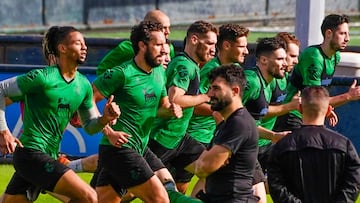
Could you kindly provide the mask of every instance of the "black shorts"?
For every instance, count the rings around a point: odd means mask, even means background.
[[[100,171],[97,179],[96,186],[102,186],[111,185],[117,193],[121,196],[125,195],[126,189],[143,183],[150,179],[154,175],[154,171],[160,170],[165,167],[159,158],[147,148],[143,156],[134,150],[126,147],[119,148],[108,145],[99,145],[99,159],[101,162],[102,167]]]
[[[162,161],[169,170],[172,175],[177,183],[184,183],[189,182],[193,176],[193,174],[185,170],[184,168],[193,162],[198,159],[198,158],[205,149],[205,146],[191,137],[187,133],[179,144],[175,149],[170,149],[166,148],[156,141],[152,139],[150,139],[148,146]]]
[[[254,172],[253,181],[252,185],[255,185],[261,182],[265,182],[266,180],[266,178],[264,174],[260,164],[258,160],[256,160],[255,170]]]
[[[269,144],[259,147],[258,158],[258,160],[260,164],[264,174],[268,173],[267,172],[267,168],[269,156],[274,145],[273,143],[269,143]]]
[[[293,114],[289,113],[278,117],[272,130],[276,132],[289,131],[300,128],[302,124],[302,119]]]
[[[26,190],[30,187],[38,187],[42,189],[42,190],[53,191],[56,184],[66,171],[71,169],[59,162],[50,156],[43,152],[37,150],[26,148],[17,147],[13,155],[13,163],[15,170],[15,172],[6,189],[6,193],[11,195],[22,194],[26,195]]]

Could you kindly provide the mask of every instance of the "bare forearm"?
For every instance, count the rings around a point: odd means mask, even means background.
[[[212,116],[213,112],[211,109],[211,108],[210,104],[206,103],[201,103],[203,104],[200,104],[196,106],[195,106],[194,110],[194,114],[196,115],[205,116]]]
[[[183,108],[192,107],[203,103],[208,101],[208,97],[205,95],[202,94],[198,95],[180,95],[174,98],[173,101],[174,102],[179,105]]]
[[[347,103],[351,101],[351,97],[348,93],[344,93],[342,94],[330,97],[330,105],[334,106],[332,107],[337,107]]]

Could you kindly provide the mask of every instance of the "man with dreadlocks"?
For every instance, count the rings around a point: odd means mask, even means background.
[[[49,53],[54,54],[58,64],[41,69],[36,69],[22,75],[5,80],[0,82],[0,150],[2,154],[14,153],[13,157],[15,172],[4,194],[1,198],[1,202],[29,202],[26,195],[27,188],[34,186],[68,197],[71,202],[97,202],[96,192],[70,169],[56,160],[62,134],[74,112],[78,111],[85,129],[90,135],[100,131],[120,115],[119,107],[112,100],[112,95],[104,106],[104,116],[98,116],[98,111],[92,101],[92,88],[87,78],[77,71],[78,65],[84,63],[86,58],[87,48],[82,34],[74,28],[69,26],[60,27],[54,26],[49,29],[45,36],[47,41]],[[14,101],[18,98],[24,98],[24,130],[19,140],[12,136],[7,126],[5,116],[5,97],[9,97]]]

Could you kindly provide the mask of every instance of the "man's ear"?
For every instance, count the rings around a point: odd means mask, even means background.
[[[65,53],[66,52],[66,48],[65,45],[61,44],[58,44],[58,49],[60,53]]]
[[[240,87],[235,85],[236,86],[232,86],[232,88],[233,96],[238,95],[239,95],[241,90],[240,91]]]
[[[190,39],[192,43],[193,44],[197,44],[198,40],[198,36],[194,34],[192,34]]]
[[[139,50],[144,50],[146,48],[146,44],[142,41],[140,41],[138,42]]]

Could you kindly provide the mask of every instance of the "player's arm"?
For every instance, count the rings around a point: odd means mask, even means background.
[[[22,91],[20,90],[18,86],[16,77],[14,77],[0,82],[0,152],[3,154],[13,153],[15,149],[16,144],[17,144],[22,147],[22,145],[20,141],[11,134],[8,128],[5,116],[6,101],[6,97],[16,96],[20,96],[23,95]]]
[[[120,110],[118,106],[113,100],[114,96],[113,95],[109,96],[109,98],[104,107],[103,115],[100,114],[94,101],[94,98],[92,89],[89,86],[89,90],[88,95],[83,102],[82,106],[78,110],[80,118],[83,124],[84,130],[89,134],[94,134],[98,132],[103,130],[105,126],[111,123],[112,123],[112,121],[117,119],[120,115]]]
[[[301,101],[300,92],[297,93],[297,94],[293,96],[292,100],[289,102],[284,104],[274,105],[269,105],[269,108],[267,114],[262,118],[269,118],[277,116],[280,116],[285,114],[292,110],[299,110],[300,103]]]
[[[257,127],[259,134],[259,138],[271,140],[274,143],[278,142],[279,140],[291,132],[292,131],[275,132],[271,130],[269,130],[261,126],[257,126]]]
[[[332,107],[337,107],[347,103],[351,101],[354,101],[360,99],[360,86],[357,86],[357,80],[354,80],[348,91],[348,92],[338,95],[330,97],[330,105],[334,106]]]
[[[202,103],[207,102],[210,100],[208,96],[206,94],[192,95],[185,95],[185,90],[181,88],[175,86],[171,86],[168,90],[168,94],[170,102],[173,102],[179,105],[183,108],[192,107],[198,105]]]
[[[111,123],[106,125],[105,125],[103,129],[102,130],[104,134],[109,140],[111,144],[117,147],[121,147],[121,145],[126,143],[128,142],[128,138],[132,136],[122,131],[118,131],[112,130]],[[95,84],[92,85],[93,93],[93,101],[95,106],[97,102],[103,100],[105,97],[99,90],[96,86]],[[100,114],[98,110],[97,112],[98,116]]]
[[[206,177],[217,170],[224,165],[226,165],[232,153],[229,149],[221,145],[215,145],[209,150],[204,150],[198,159],[185,168],[187,170],[193,173],[199,177]]]
[[[170,103],[168,96],[166,96],[160,99],[160,106],[157,112],[157,117],[162,117],[162,118],[174,116],[178,118],[182,117],[182,108],[178,105],[175,103]]]

